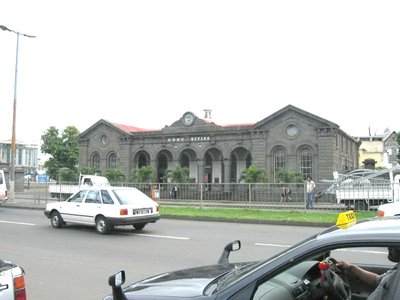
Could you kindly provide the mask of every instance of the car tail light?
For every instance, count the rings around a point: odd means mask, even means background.
[[[120,213],[121,217],[123,215],[128,215],[128,210],[126,209],[120,209]]]
[[[384,217],[384,211],[380,210],[378,210],[378,217]]]
[[[159,212],[160,210],[160,208],[157,204],[156,208],[156,212]]]
[[[14,292],[15,300],[26,300],[26,293],[24,276],[23,275],[21,276],[14,277]]]

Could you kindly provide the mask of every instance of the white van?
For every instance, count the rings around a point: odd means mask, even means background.
[[[4,202],[8,200],[8,196],[7,191],[6,181],[5,177],[4,172],[3,170],[0,170],[0,202]]]

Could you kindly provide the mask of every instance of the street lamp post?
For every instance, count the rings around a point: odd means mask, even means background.
[[[14,85],[14,91],[13,112],[12,127],[11,150],[10,172],[9,176],[10,196],[10,201],[14,201],[15,197],[14,193],[15,177],[15,168],[16,140],[15,136],[16,134],[16,107],[17,99],[16,95],[17,89],[17,78],[18,64],[19,42],[19,37],[20,35],[31,38],[35,38],[36,36],[26,34],[16,31],[10,29],[3,25],[0,25],[0,30],[7,31],[15,33],[17,37],[16,52],[15,70]]]

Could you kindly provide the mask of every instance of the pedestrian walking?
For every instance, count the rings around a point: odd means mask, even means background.
[[[315,193],[316,186],[314,181],[313,181],[311,176],[307,176],[306,191],[306,209],[313,208]]]

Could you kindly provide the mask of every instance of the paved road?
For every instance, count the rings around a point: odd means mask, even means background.
[[[242,250],[231,255],[232,262],[247,261],[267,258],[277,253],[315,233],[319,232],[324,228],[270,225],[191,221],[162,219],[154,224],[149,224],[142,232],[136,232],[132,227],[123,227],[108,235],[98,235],[94,228],[71,225],[61,229],[52,228],[49,220],[43,215],[43,210],[19,209],[0,207],[0,233],[1,239],[0,258],[13,261],[25,268],[29,299],[56,299],[60,300],[81,299],[100,299],[111,291],[107,284],[108,275],[124,268],[127,272],[127,282],[132,282],[155,274],[188,267],[212,264],[217,261],[225,244],[236,239],[242,240]],[[358,261],[377,261],[386,257],[385,253],[377,251],[369,252],[356,251],[347,253],[338,253],[333,256],[343,255],[348,259],[357,257]]]
[[[108,275],[123,268],[127,271],[127,281],[131,282],[158,273],[188,267],[215,263],[219,257],[224,245],[230,241],[240,239],[243,244],[242,250],[231,255],[233,261],[245,261],[266,258],[284,249],[288,246],[322,229],[320,228],[278,226],[270,225],[238,224],[215,222],[202,222],[162,219],[154,224],[150,224],[141,232],[137,232],[129,227],[119,229],[115,232],[105,236],[97,234],[94,228],[75,226],[59,229],[53,229],[41,210],[14,209],[2,207],[0,211],[1,258],[16,262],[25,268],[29,299],[99,299],[110,292],[107,282]]]

